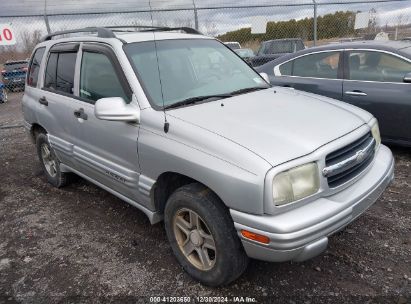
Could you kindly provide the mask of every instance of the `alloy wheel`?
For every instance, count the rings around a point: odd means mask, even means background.
[[[55,177],[57,173],[57,164],[55,159],[51,152],[49,147],[48,144],[44,143],[41,146],[41,155],[43,163],[48,173],[51,177]]]
[[[214,238],[202,217],[192,210],[185,208],[178,210],[174,218],[173,225],[174,233],[180,250],[191,264],[202,271],[206,271],[212,269],[216,261],[216,247]]]

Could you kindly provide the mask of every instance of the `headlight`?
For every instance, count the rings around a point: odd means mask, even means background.
[[[284,205],[316,193],[319,189],[319,178],[318,167],[316,163],[309,163],[280,173],[274,177],[273,184],[273,199],[275,205]]]
[[[376,142],[376,149],[378,148],[381,143],[381,136],[380,134],[378,122],[377,122],[372,126],[371,131],[372,135],[374,138]]]

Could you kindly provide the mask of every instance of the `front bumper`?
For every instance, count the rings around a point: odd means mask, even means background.
[[[379,197],[394,177],[394,161],[391,151],[382,144],[368,172],[357,181],[345,189],[328,197],[322,197],[301,207],[280,214],[259,216],[241,212],[231,209],[230,211],[236,229],[242,241],[245,251],[249,257],[261,260],[276,262],[292,260],[297,261],[303,261],[318,255],[326,249],[328,242],[328,236],[342,229],[368,209]],[[240,234],[243,229],[269,237],[270,241],[267,245],[246,239]]]

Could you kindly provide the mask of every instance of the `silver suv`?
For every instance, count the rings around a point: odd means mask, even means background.
[[[345,227],[375,202],[393,178],[393,158],[389,149],[381,144],[377,121],[371,114],[353,106],[327,98],[287,88],[272,87],[229,48],[219,41],[186,28],[143,28],[136,31],[121,32],[118,28],[91,28],[56,33],[48,36],[35,48],[30,63],[23,102],[24,122],[36,145],[39,158],[49,182],[58,188],[66,184],[71,173],[77,174],[143,211],[153,224],[164,220],[166,233],[177,260],[190,275],[205,284],[215,286],[232,282],[245,270],[249,257],[267,261],[302,261],[320,254],[327,246],[329,236]],[[70,34],[70,38],[52,39],[61,34]],[[92,33],[74,36],[74,32]]]

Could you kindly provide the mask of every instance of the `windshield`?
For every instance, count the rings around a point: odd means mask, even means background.
[[[5,70],[9,71],[17,69],[27,68],[28,63],[26,62],[14,62],[12,63],[8,63],[4,64],[4,66]]]
[[[270,54],[289,53],[293,53],[304,48],[302,43],[300,42],[302,41],[271,41],[273,42],[269,42],[264,45],[263,53],[266,54]]]
[[[265,88],[270,87],[258,74],[220,42],[210,39],[175,39],[156,41],[158,58],[157,59],[154,41],[131,43],[123,47],[151,103],[157,108],[170,105],[194,97],[229,94],[234,91],[250,88]]]

